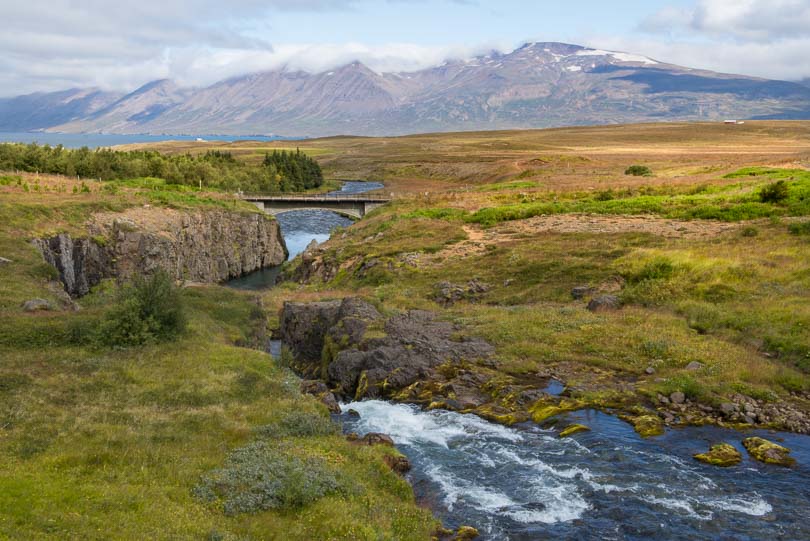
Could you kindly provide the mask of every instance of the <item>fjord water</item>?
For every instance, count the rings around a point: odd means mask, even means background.
[[[141,134],[126,135],[114,134],[71,133],[29,132],[0,132],[0,142],[47,144],[53,146],[61,145],[66,148],[79,148],[83,147],[94,148],[109,147],[119,145],[139,143],[151,143],[167,141],[195,141],[199,138],[204,140],[230,142],[243,140],[266,141],[273,141],[287,138],[282,137],[253,135],[246,136],[210,135],[163,135]]]
[[[352,224],[352,220],[330,211],[314,210],[296,210],[282,213],[276,216],[291,259],[302,253],[313,240],[321,243],[329,239],[332,231],[337,227],[346,227]],[[260,290],[273,286],[280,271],[281,266],[259,270],[228,282],[229,287],[245,290]],[[384,188],[382,184],[374,182],[347,181],[342,184],[341,189],[325,194],[327,196],[335,196],[357,194]]]
[[[798,540],[810,538],[810,437],[763,431],[745,433],[713,427],[697,427],[668,431],[664,436],[643,440],[627,424],[612,416],[594,411],[581,411],[566,416],[558,426],[580,421],[593,429],[561,440],[558,429],[543,428],[530,423],[510,428],[488,422],[475,416],[440,410],[422,411],[415,406],[373,400],[344,405],[344,411],[355,409],[361,416],[341,415],[345,432],[383,432],[391,435],[400,450],[408,456],[414,468],[408,475],[419,500],[430,506],[449,528],[469,523],[481,530],[482,539],[501,540],[572,539],[581,540],[670,540],[715,539],[753,540],[770,539]],[[790,469],[758,463],[749,458],[740,444],[744,437],[754,434],[773,439],[783,438],[799,465]],[[721,468],[700,464],[691,457],[719,441],[729,441],[743,452],[744,461],[734,468]]]

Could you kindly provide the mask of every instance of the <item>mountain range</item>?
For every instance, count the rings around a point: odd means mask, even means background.
[[[94,89],[75,89],[0,99],[0,131],[48,130],[58,132],[192,134],[278,134],[288,136],[370,135],[395,135],[425,132],[553,127],[557,126],[674,120],[769,119],[810,119],[810,85],[725,74],[667,64],[641,55],[601,50],[560,43],[528,43],[509,53],[494,52],[466,60],[449,61],[439,66],[413,72],[377,73],[358,61],[323,73],[283,69],[233,77],[203,88],[182,88],[169,80],[155,80],[126,95]]]

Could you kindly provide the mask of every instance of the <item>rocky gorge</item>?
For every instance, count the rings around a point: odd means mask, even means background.
[[[164,208],[154,208],[147,205],[118,213],[102,213],[94,215],[87,223],[83,234],[61,233],[33,240],[46,262],[56,268],[66,291],[73,297],[81,297],[106,277],[124,281],[139,273],[150,273],[162,268],[177,280],[204,283],[218,283],[262,268],[279,265],[286,260],[287,250],[277,221],[268,215],[215,209],[181,211]]]

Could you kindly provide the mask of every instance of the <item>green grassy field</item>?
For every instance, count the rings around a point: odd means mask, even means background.
[[[251,296],[217,286],[186,288],[182,293],[190,329],[177,341],[123,349],[107,347],[90,338],[115,300],[115,287],[108,282],[80,301],[83,310],[24,313],[19,306],[25,300],[39,296],[58,302],[59,297],[49,286],[56,272],[45,265],[28,240],[44,231],[82,231],[81,225],[93,212],[121,210],[139,204],[192,208],[236,204],[220,198],[158,190],[154,182],[137,181],[120,183],[117,190],[62,191],[54,179],[46,189],[24,191],[13,179],[1,198],[0,254],[13,262],[0,266],[0,538],[7,539],[427,539],[437,525],[429,512],[416,506],[410,486],[382,461],[393,449],[349,444],[315,398],[300,395],[298,378],[263,352],[246,348],[265,332],[267,317]],[[269,482],[256,481],[256,471],[263,471]]]

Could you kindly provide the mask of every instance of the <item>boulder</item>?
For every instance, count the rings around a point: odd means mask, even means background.
[[[577,300],[581,300],[595,292],[595,289],[589,286],[576,286],[571,291],[571,295],[573,299]]]
[[[446,281],[439,282],[434,285],[434,291],[433,300],[444,306],[450,306],[462,300],[476,301],[483,294],[491,289],[490,285],[482,282],[477,279],[472,279],[465,285],[457,284]]]
[[[679,391],[677,391],[670,394],[670,401],[674,404],[682,404],[685,402],[686,398],[684,393]]]
[[[53,305],[50,301],[43,299],[36,298],[24,302],[22,306],[23,310],[26,312],[49,311],[54,309]]]
[[[341,413],[341,409],[337,400],[334,395],[323,382],[316,380],[305,380],[301,382],[300,389],[303,394],[308,394],[317,397],[327,408],[330,412],[337,414]]]
[[[366,434],[361,438],[358,441],[359,444],[371,446],[379,445],[394,446],[393,439],[389,436],[385,434],[379,433],[371,432]]]
[[[743,445],[752,457],[759,461],[769,464],[788,466],[795,464],[795,459],[789,456],[790,450],[787,448],[760,437],[751,437],[743,440]]]
[[[406,473],[411,470],[411,465],[407,457],[401,455],[397,456],[391,455],[385,455],[384,460],[385,464],[389,466],[391,470],[401,475]]]
[[[741,462],[742,456],[740,452],[730,444],[724,443],[719,443],[711,446],[708,452],[694,455],[694,458],[707,464],[725,467],[736,465]]]
[[[704,364],[700,362],[696,361],[692,361],[686,366],[686,370],[692,371],[696,371],[702,369],[704,366]]]
[[[603,295],[590,300],[587,306],[587,309],[592,312],[613,311],[621,309],[621,301],[617,296],[611,295]]]

